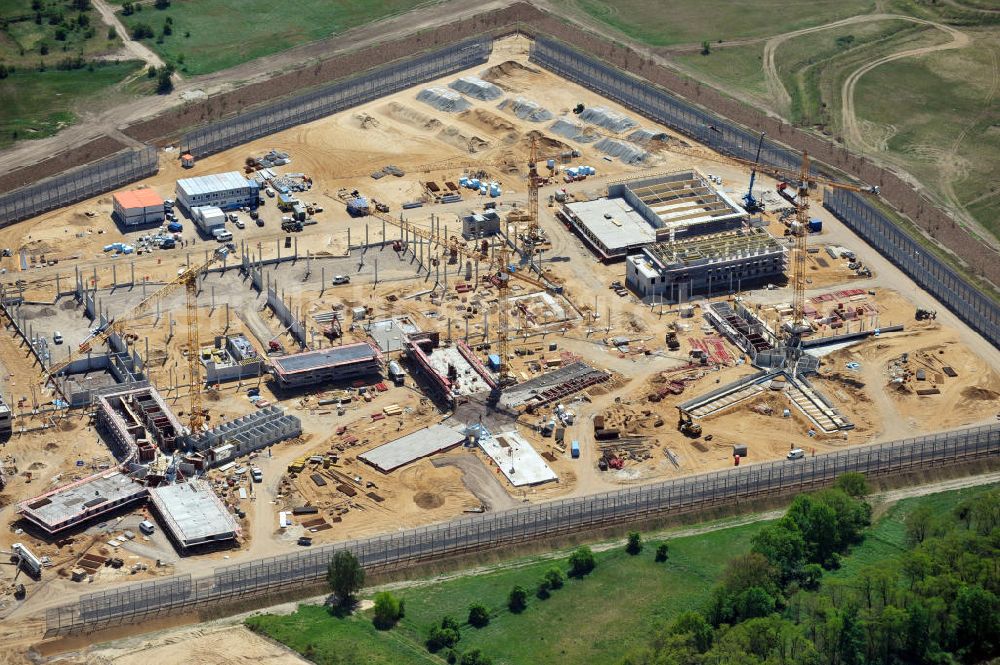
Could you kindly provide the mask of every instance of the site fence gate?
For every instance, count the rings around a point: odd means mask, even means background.
[[[724,503],[729,504],[776,494],[786,494],[826,485],[845,472],[857,471],[873,477],[941,464],[1000,456],[1000,425],[991,425],[848,449],[798,460],[769,462],[583,497],[571,498],[468,517],[391,534],[319,547],[296,553],[220,567],[212,575],[193,580],[189,574],[82,595],[77,602],[46,611],[46,636],[90,632],[155,616],[197,610],[210,606],[321,583],[334,552],[345,549],[354,553],[365,568],[373,572],[399,569],[448,556],[529,542],[548,537],[623,524]]]
[[[300,95],[212,123],[185,135],[182,141],[182,149],[197,157],[203,157],[303,123],[307,123],[393,93],[397,91],[484,63],[492,51],[492,38],[484,36],[461,41],[434,51],[372,70],[353,78],[337,82]]]

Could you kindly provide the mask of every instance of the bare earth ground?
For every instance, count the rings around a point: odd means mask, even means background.
[[[208,622],[132,637],[127,637],[88,647],[79,652],[55,656],[50,662],[77,665],[139,665],[150,662],[172,665],[191,662],[196,659],[203,665],[220,665],[264,660],[282,665],[306,662],[296,654],[253,633],[241,625],[247,613]],[[1000,472],[956,479],[932,484],[893,490],[875,496],[871,499],[879,511],[903,499],[1000,482]],[[560,551],[525,559],[492,564],[487,568],[477,567],[424,579],[391,583],[363,591],[364,596],[385,589],[397,591],[418,586],[435,584],[465,576],[477,575],[487,570],[508,569],[530,564],[542,559],[564,558],[565,552]],[[650,534],[648,538],[694,536],[709,532],[779,517],[785,511],[775,510],[689,527],[671,529],[660,534]],[[294,612],[299,603],[293,602],[259,610],[279,614]],[[623,546],[623,539],[596,544],[593,549],[600,551]],[[325,595],[302,602],[324,603]]]
[[[809,242],[819,248],[830,243],[854,249],[876,277],[858,280],[840,261],[809,259],[809,297],[850,287],[877,291],[866,298],[883,324],[904,322],[908,331],[862,344],[827,360],[842,375],[848,358],[860,355],[862,388],[846,387],[836,378],[825,388],[859,427],[846,440],[809,438],[804,418],[763,415],[740,407],[704,422],[714,439],[701,449],[675,431],[674,404],[748,372],[727,344],[732,361],[719,367],[681,369],[692,341],[705,338],[698,312],[684,323],[679,354],[666,351],[662,336],[679,312],[616,296],[606,285],[622,278],[623,265],[603,265],[557,222],[545,202],[557,185],[582,198],[602,195],[607,181],[638,170],[607,160],[586,143],[577,163],[595,165],[599,175],[581,182],[545,186],[540,221],[552,242],[544,264],[547,277],[562,284],[583,314],[558,300],[566,319],[545,325],[512,316],[514,346],[535,352],[515,359],[513,369],[520,379],[538,374],[531,364],[566,353],[613,373],[614,382],[570,403],[579,418],[565,436],[578,439],[584,452],[579,460],[529,429],[548,414],[522,418],[520,429],[561,477],[558,483],[514,491],[481,454],[456,452],[475,472],[423,461],[384,476],[356,459],[359,453],[445,417],[408,384],[346,406],[344,414],[318,403],[328,390],[276,395],[267,381],[224,384],[205,399],[214,423],[250,412],[245,390],[253,385],[303,419],[304,435],[252,460],[264,470],[265,481],[241,501],[236,486],[221,489],[225,500],[246,510],[243,542],[235,549],[179,559],[157,539],[139,542],[127,556],[152,565],[129,580],[174,573],[208,574],[216,565],[293,551],[302,525],[279,530],[276,511],[308,501],[317,503],[333,528],[316,534],[318,541],[335,541],[449,519],[479,506],[501,489],[510,503],[582,494],[729,466],[734,441],[750,445],[749,464],[782,456],[792,442],[819,450],[993,420],[1000,354],[821,209],[812,212],[824,221],[824,231]],[[446,298],[409,253],[400,259],[389,247],[347,252],[347,241],[381,243],[382,227],[371,218],[349,219],[336,197],[339,188],[356,189],[391,205],[393,211],[422,193],[421,181],[458,180],[459,166],[422,174],[419,166],[453,157],[472,158],[453,140],[457,134],[490,144],[475,155],[504,187],[501,210],[527,198],[522,176],[494,167],[503,160],[526,161],[526,134],[547,126],[525,122],[489,103],[475,101],[467,114],[446,114],[416,100],[418,88],[204,159],[188,172],[179,168],[175,153],[162,153],[162,172],[142,183],[169,197],[176,177],[240,169],[246,156],[277,148],[290,153],[293,162],[279,171],[310,174],[316,185],[302,198],[324,205],[318,224],[295,236],[302,259],[265,271],[318,334],[312,315],[337,307],[370,306],[374,317],[405,315],[422,328],[458,338],[482,339],[484,310],[496,321],[496,297],[488,288],[461,295],[452,287],[472,269],[442,261],[450,284]],[[53,303],[56,274],[66,291],[77,265],[88,282],[96,270],[99,299],[112,314],[121,313],[144,296],[141,285],[111,289],[114,264],[119,284],[129,280],[132,258],[110,259],[100,248],[116,240],[134,240],[138,231],[123,236],[109,220],[110,197],[102,196],[0,231],[0,245],[60,263],[21,272],[18,258],[3,259],[4,280],[27,279],[26,296],[53,304],[24,306],[37,333],[61,330],[68,339],[55,358],[84,339],[90,325],[67,298]],[[13,519],[15,501],[34,496],[107,460],[108,452],[84,418],[75,417],[55,429],[15,436],[0,453],[15,458],[18,470],[5,493],[0,519]],[[81,586],[63,577],[78,557],[141,517],[137,513],[75,536],[61,548],[8,530],[0,545],[22,538],[57,563],[40,584],[31,584],[25,604],[0,603],[5,626],[27,626],[40,611],[121,581],[108,572]],[[202,345],[221,332],[244,332],[261,347],[273,336],[291,351],[294,345],[257,294],[232,270],[205,279],[198,312]],[[134,323],[140,352],[149,339],[151,376],[177,411],[187,412],[189,377],[185,376],[186,316],[178,295]],[[551,74],[526,69],[526,40],[500,42],[486,67],[474,70],[560,114],[579,102],[629,112]],[[611,410],[630,417],[652,440],[653,456],[616,472],[600,473],[591,417]],[[942,394],[926,398],[886,393],[885,363],[906,350],[914,356],[922,349],[954,367],[959,377],[940,381]],[[6,335],[0,337],[0,357],[9,381],[2,389],[13,397],[18,413],[46,401],[24,352]],[[350,501],[331,482],[319,489],[306,473],[287,478],[286,466],[297,457],[334,451],[340,456],[333,471],[376,484]],[[135,257],[136,280],[164,281],[217,245],[194,239],[187,247]],[[742,169],[660,151],[650,166],[658,171],[693,167],[723,177],[725,190],[738,197],[749,179]],[[262,208],[266,226],[233,231],[257,255],[287,255],[273,202]],[[426,229],[433,213],[456,235],[456,216],[482,204],[478,196],[468,195],[462,204],[424,206],[408,218]],[[683,395],[654,405],[645,400],[656,374],[678,372],[690,380]],[[771,318],[774,305],[790,301],[788,288],[741,293]],[[374,181],[366,174],[391,162],[409,171],[405,177]],[[937,323],[914,324],[915,306],[938,309]],[[633,340],[629,353],[621,354],[603,341],[618,334]],[[371,419],[393,403],[405,410],[402,418]],[[352,276],[348,286],[331,287],[328,278],[337,273]],[[332,430],[341,425],[359,441],[348,445]],[[668,461],[664,449],[678,453],[679,469]],[[25,418],[31,426],[52,425],[45,418]],[[542,320],[555,312],[547,305],[536,310]],[[364,338],[363,330],[348,330],[347,340]],[[780,236],[783,226],[771,219],[772,231]],[[531,294],[518,282],[514,296]],[[385,239],[399,237],[390,225]],[[498,480],[485,484],[484,471]]]

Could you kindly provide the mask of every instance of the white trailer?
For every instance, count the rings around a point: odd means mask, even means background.
[[[42,568],[41,562],[26,546],[21,543],[14,543],[12,546],[13,558],[24,571],[33,577],[37,578],[41,576]]]

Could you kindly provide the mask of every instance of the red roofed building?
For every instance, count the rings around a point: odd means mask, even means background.
[[[155,224],[161,223],[165,219],[164,199],[151,189],[140,189],[115,193],[113,197],[113,213],[117,221],[125,226],[135,226]]]

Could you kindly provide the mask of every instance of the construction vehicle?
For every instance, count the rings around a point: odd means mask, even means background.
[[[702,434],[702,426],[698,423],[693,422],[691,416],[682,412],[681,412],[678,424],[678,431],[684,435],[693,438],[699,438]]]
[[[680,343],[677,337],[676,331],[667,331],[665,338],[665,342],[669,350],[674,351],[678,350],[680,347]]]
[[[930,320],[936,320],[936,310],[929,310],[921,308],[917,308],[915,312],[915,318],[917,321]]]
[[[751,169],[751,173],[748,190],[743,197],[744,208],[751,213],[760,212],[763,208],[761,202],[756,199],[753,194],[753,189],[755,182],[757,165],[759,161],[761,151],[764,138],[767,133],[761,132],[754,161],[754,165]]]
[[[191,384],[189,426],[191,432],[199,431],[204,422],[201,397],[202,389],[200,376],[199,343],[199,328],[197,302],[198,292],[198,278],[217,262],[225,260],[230,252],[228,247],[220,247],[210,254],[206,260],[199,265],[182,268],[177,276],[157,291],[145,298],[129,311],[117,317],[79,345],[78,349],[61,362],[51,366],[46,373],[46,383],[50,382],[61,395],[61,388],[55,377],[73,362],[87,354],[96,346],[105,343],[113,333],[124,339],[127,335],[126,330],[131,323],[155,304],[183,287],[186,295],[187,335],[187,353],[188,374]]]

